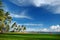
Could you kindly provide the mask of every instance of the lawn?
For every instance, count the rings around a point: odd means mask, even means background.
[[[4,34],[0,34],[0,40],[60,40],[60,34],[27,34],[15,33],[6,33]]]

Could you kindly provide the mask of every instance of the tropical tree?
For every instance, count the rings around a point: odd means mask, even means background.
[[[26,27],[24,27],[23,30],[26,30]]]
[[[6,32],[10,31],[9,30],[10,25],[12,18],[12,17],[8,15],[10,15],[9,12],[6,12],[5,15],[6,17],[5,22],[6,28]]]
[[[12,20],[12,17],[10,15],[9,12],[6,12],[2,9],[3,5],[2,5],[2,0],[0,0],[0,32],[3,33],[3,31],[6,31],[7,32],[9,31],[10,24]],[[19,27],[17,28],[17,25],[15,21],[12,25],[11,28],[14,28],[14,30],[12,31],[17,30],[20,31],[23,30],[23,31],[26,30],[26,27],[23,25],[21,26],[21,28],[19,28],[20,27],[20,24]],[[14,27],[15,27],[15,28]]]
[[[16,22],[14,22],[11,27],[12,28],[16,26],[17,28],[17,26]]]
[[[0,30],[2,34],[2,28],[4,27],[4,23],[3,23],[5,19],[4,12],[4,11],[5,10],[1,9],[2,5],[2,1],[0,0]]]
[[[15,32],[17,30],[18,30],[16,22],[14,22],[11,27],[11,28],[15,29],[11,31]]]
[[[4,23],[0,22],[0,32],[3,33]]]
[[[0,10],[0,19],[1,23],[4,23],[2,24],[6,26],[6,30],[9,30],[8,28],[9,26],[8,27],[9,23],[11,23],[12,18],[13,17],[9,16],[8,11],[7,13],[3,13],[3,10]],[[3,29],[1,28],[5,26],[0,26],[0,29]],[[8,32],[9,31],[7,31],[7,32]]]
[[[6,32],[9,32],[9,27],[11,26],[7,25],[6,26]]]
[[[18,27],[18,32],[21,32],[21,28],[19,24]]]
[[[22,27],[23,33],[26,29],[26,28],[23,24]]]
[[[11,23],[12,18],[13,17],[9,16],[9,12],[4,13],[6,12],[2,9],[3,5],[2,7],[2,1],[0,0],[0,29],[1,33],[3,30],[1,29],[5,29],[5,26],[7,31],[8,29],[9,25],[8,27],[9,23]]]

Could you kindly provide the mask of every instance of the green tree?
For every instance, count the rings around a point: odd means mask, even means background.
[[[23,24],[22,27],[23,33],[26,29],[26,28]]]
[[[8,30],[9,26],[6,25],[10,25],[8,24],[11,23],[12,17],[8,15],[10,15],[9,12],[4,13],[6,12],[1,8],[3,7],[2,2],[1,0],[0,1],[0,31],[2,32],[4,30],[2,30],[4,27],[5,25],[6,27],[6,30]]]
[[[17,26],[16,22],[14,22],[11,27],[12,28],[14,28],[14,30],[11,30],[15,32],[15,31],[19,29],[15,27],[17,27]]]
[[[12,29],[15,25],[16,28],[17,26],[16,22],[14,22],[11,27]]]
[[[21,28],[19,24],[18,26],[18,32],[22,31],[21,30]]]

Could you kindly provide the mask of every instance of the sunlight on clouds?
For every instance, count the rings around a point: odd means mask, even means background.
[[[33,4],[37,7],[43,6],[41,5],[44,4],[46,2],[43,0],[33,0]]]
[[[46,9],[52,12],[56,14],[60,14],[60,0],[13,0],[15,1],[9,0],[10,1],[15,4],[19,6],[28,6],[32,5],[36,7],[40,7],[44,5],[49,5],[51,7],[46,7]],[[52,9],[52,7],[53,7],[53,8]],[[55,9],[55,7],[56,7],[56,8]],[[51,11],[51,10],[52,10],[53,11]]]
[[[58,32],[60,32],[60,25],[55,25],[57,26],[53,25],[50,27],[51,31]]]
[[[60,32],[60,25],[53,25],[51,26],[49,27],[51,28],[46,28],[40,29],[40,31],[45,32]]]
[[[48,8],[48,11],[50,8],[50,12],[52,10],[52,12],[56,14],[60,14],[60,0],[33,0],[33,2],[36,7],[40,7],[44,5],[50,5],[50,7],[47,7],[46,10]],[[53,7],[54,8],[52,8],[52,7]],[[55,7],[56,7],[56,8],[55,9]]]
[[[54,30],[54,29],[58,29],[60,26],[58,25],[54,26],[54,25],[50,27],[50,28]]]
[[[60,0],[33,0],[34,4],[38,7],[40,7],[40,5],[43,6],[40,4],[44,4],[45,6],[45,4],[53,6],[58,5],[60,5]]]

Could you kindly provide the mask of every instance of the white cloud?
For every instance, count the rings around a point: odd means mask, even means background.
[[[60,1],[60,0],[14,0],[15,1],[10,0],[11,2],[15,4],[20,6],[24,6],[25,5],[26,6],[30,4],[32,5],[32,4],[38,7],[40,7],[41,4],[46,4],[57,5],[58,3],[59,2],[60,3],[59,1]]]
[[[34,31],[34,32],[60,32],[60,25],[52,25],[52,26],[50,26],[50,28],[40,28],[40,27],[43,27],[43,24],[31,24],[29,23],[27,24],[26,22],[25,24],[19,24],[17,23],[19,25],[21,26],[21,25],[23,25],[27,27],[26,30],[24,31],[29,32],[29,31]],[[16,21],[12,22],[12,24]],[[32,28],[28,26],[32,26]],[[14,29],[10,29],[10,31]],[[37,28],[34,28],[36,26]],[[38,28],[39,27],[39,28]]]
[[[27,28],[26,31],[35,31],[36,29],[31,28]]]
[[[57,26],[53,25],[50,27],[51,31],[58,32],[60,32],[60,25],[55,25]]]
[[[26,23],[22,24],[18,24],[21,25],[32,26],[43,26],[43,24],[33,24],[29,23]]]
[[[43,6],[40,4],[45,4],[43,5],[47,4],[53,6],[60,5],[60,0],[33,0],[34,4],[35,4],[37,5],[35,6],[40,5]],[[41,6],[37,6],[39,7]]]
[[[13,14],[11,13],[10,15],[15,18],[20,18],[25,19],[23,18],[28,19],[33,19],[29,16],[25,14],[27,13],[24,11],[19,14]]]
[[[45,2],[44,0],[33,0],[33,5],[35,5],[37,7],[43,6],[41,5],[46,3]]]
[[[45,32],[60,32],[60,25],[53,25],[51,26],[49,27],[51,28],[46,28],[40,29],[40,31]]]
[[[33,2],[36,7],[40,7],[44,5],[50,5],[50,7],[45,8],[47,9],[56,14],[60,14],[60,0],[33,0]],[[53,11],[51,11],[51,10],[52,10]]]
[[[44,32],[48,32],[50,31],[46,28],[42,28],[44,29],[40,29],[40,31]]]
[[[54,30],[54,29],[58,29],[60,26],[58,25],[54,26],[54,25],[50,27],[50,28]]]
[[[41,30],[39,29],[31,28],[27,28],[26,30],[27,32],[32,31],[37,32]]]
[[[36,7],[40,7],[44,5],[50,5],[50,7],[46,7],[47,10],[49,10],[54,13],[56,14],[60,14],[60,0],[13,0],[15,1],[10,0],[11,2],[19,6],[27,6],[32,5]],[[52,10],[53,11],[51,11],[51,10]]]

